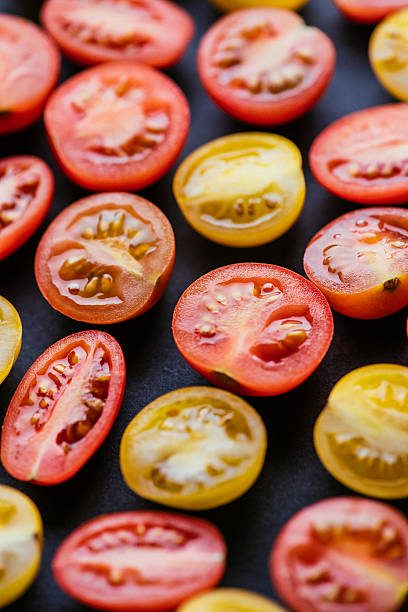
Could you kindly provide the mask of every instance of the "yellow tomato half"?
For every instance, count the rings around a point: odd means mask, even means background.
[[[308,0],[211,0],[216,7],[223,11],[231,11],[244,8],[263,7],[275,7],[293,10],[297,10],[304,6]]]
[[[41,516],[35,504],[25,495],[16,489],[0,484],[0,609],[14,601],[24,593],[34,580],[38,572],[41,560],[43,536]]]
[[[174,181],[174,194],[183,214],[194,229],[207,238],[220,244],[236,247],[248,247],[260,245],[276,239],[286,232],[296,221],[302,210],[305,197],[305,185],[300,151],[291,141],[281,136],[259,132],[229,135],[213,141],[201,147],[184,160],[177,172]]]
[[[392,14],[381,22],[374,31],[371,38],[369,48],[369,55],[372,67],[378,79],[389,92],[396,97],[404,101],[408,101],[408,9],[403,9]]]
[[[320,459],[326,468],[337,480],[357,492],[385,499],[396,499],[408,496],[408,367],[389,364],[376,364],[354,370],[339,381],[332,390],[325,408],[316,423],[314,434],[315,446]]]
[[[189,600],[178,608],[177,612],[285,612],[282,608],[270,600],[254,593],[244,590],[223,588],[225,589],[217,589],[207,593],[201,594]]]
[[[123,475],[129,487],[142,497],[173,507],[195,510],[213,508],[227,503],[240,496],[250,488],[258,476],[264,463],[266,448],[266,431],[261,417],[247,402],[232,393],[209,387],[192,387],[178,390],[160,397],[143,409],[128,426],[123,436],[120,451],[120,462]]]
[[[15,308],[4,298],[0,296],[0,384],[7,377],[19,354],[21,346],[22,334],[22,326],[20,318]]]

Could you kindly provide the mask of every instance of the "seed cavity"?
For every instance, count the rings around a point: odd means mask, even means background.
[[[0,171],[0,234],[2,229],[12,224],[22,217],[33,200],[36,196],[39,186],[40,180],[36,173],[23,163],[11,163],[4,164]]]

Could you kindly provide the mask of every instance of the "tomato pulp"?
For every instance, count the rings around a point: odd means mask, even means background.
[[[0,385],[6,378],[18,357],[21,348],[22,334],[22,326],[20,317],[13,305],[0,295]]]

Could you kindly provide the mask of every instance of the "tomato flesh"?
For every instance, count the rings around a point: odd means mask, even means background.
[[[363,23],[374,23],[382,19],[391,13],[407,6],[407,0],[333,0],[337,7],[343,12],[345,16],[355,21]]]
[[[57,484],[71,478],[89,459],[107,436],[117,416],[123,396],[125,383],[125,364],[121,348],[112,336],[98,331],[87,331],[68,336],[47,349],[30,368],[20,384],[10,404],[5,418],[1,442],[1,460],[6,470],[15,478],[43,485]]]
[[[20,352],[22,337],[22,327],[21,320],[18,313],[12,304],[5,299],[4,297],[0,296],[0,385],[8,375],[16,360]]]
[[[274,545],[270,560],[270,567],[272,579],[280,596],[294,612],[325,612],[349,610],[356,612],[395,612],[402,604],[408,591],[408,524],[406,518],[394,509],[384,504],[361,498],[344,497],[327,499],[304,509],[294,516],[282,530]]]
[[[179,608],[176,612],[221,612],[227,610],[230,612],[285,612],[282,608],[270,600],[251,592],[238,589],[233,589],[221,588],[195,597],[188,601]]]
[[[279,8],[293,10],[297,10],[306,4],[308,0],[211,0],[215,6],[224,11],[231,11],[239,9],[258,7]]]
[[[54,575],[59,585],[70,595],[84,604],[101,610],[137,612],[170,612],[188,597],[214,586],[219,582],[224,572],[226,550],[224,541],[219,531],[208,522],[178,515],[154,512],[128,512],[109,515],[95,519],[79,527],[63,542],[53,561]]]

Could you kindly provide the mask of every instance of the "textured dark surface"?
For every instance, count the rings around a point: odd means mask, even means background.
[[[314,137],[330,122],[354,110],[390,101],[371,72],[366,53],[370,29],[347,23],[328,0],[312,0],[302,13],[308,22],[321,28],[334,40],[338,53],[338,66],[332,85],[321,102],[301,120],[273,130],[294,140],[304,154],[307,185],[307,198],[304,212],[294,228],[273,244],[248,250],[231,249],[208,242],[193,231],[184,220],[172,196],[171,187],[173,172],[142,194],[162,208],[174,226],[178,250],[174,276],[164,297],[156,307],[140,319],[107,328],[122,345],[127,363],[128,385],[120,415],[106,442],[80,473],[68,483],[47,490],[13,481],[0,466],[0,482],[15,486],[29,495],[38,505],[45,523],[45,550],[39,578],[25,596],[10,607],[10,611],[41,611],[78,612],[86,609],[62,593],[54,582],[50,568],[51,559],[61,540],[82,522],[101,513],[159,507],[139,498],[126,487],[121,476],[118,457],[120,439],[126,425],[141,408],[161,394],[184,386],[205,384],[204,380],[189,368],[177,351],[171,336],[171,320],[173,308],[184,289],[199,276],[216,267],[239,261],[255,261],[275,263],[302,273],[302,255],[309,240],[321,226],[351,209],[351,205],[328,194],[312,178],[307,165],[307,152]],[[325,472],[314,451],[312,437],[313,425],[334,383],[351,369],[375,362],[408,363],[408,349],[405,330],[406,311],[380,321],[362,322],[335,315],[335,333],[333,345],[322,365],[305,384],[285,396],[251,401],[264,417],[269,433],[269,448],[264,470],[252,490],[241,499],[220,509],[199,514],[215,523],[225,535],[229,550],[227,570],[223,584],[251,589],[269,596],[274,595],[268,574],[267,561],[271,545],[280,528],[298,510],[323,498],[351,493]],[[57,168],[48,149],[42,122],[19,134],[0,138],[0,156],[29,153],[43,157],[54,168],[57,186],[54,203],[45,224],[21,250],[0,263],[0,292],[16,306],[22,318],[24,333],[22,350],[16,365],[0,389],[0,414],[3,418],[13,393],[26,370],[43,350],[61,337],[88,328],[55,312],[42,298],[34,278],[33,263],[36,246],[47,224],[67,205],[85,193],[68,181]],[[183,61],[169,72],[187,94],[192,110],[192,128],[183,157],[198,146],[218,136],[248,129],[245,125],[234,121],[214,107],[201,88],[195,68],[196,45],[201,35],[217,17],[217,12],[204,0],[178,0],[195,18],[197,29],[195,40]],[[37,21],[41,1],[36,0],[0,0],[0,11],[14,13]],[[64,60],[62,78],[72,75],[78,68]],[[394,504],[408,514],[408,500]]]

